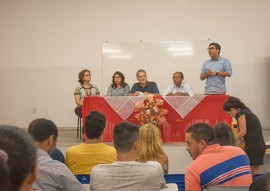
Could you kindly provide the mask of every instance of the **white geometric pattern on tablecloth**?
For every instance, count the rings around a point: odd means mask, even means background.
[[[134,112],[134,108],[137,101],[143,100],[146,98],[144,97],[124,96],[106,96],[104,98],[114,111],[124,120],[125,120]]]
[[[182,119],[197,105],[202,101],[205,96],[206,95],[198,95],[194,96],[186,96],[182,97],[172,96],[165,96],[164,99],[174,108],[176,112],[178,112]]]

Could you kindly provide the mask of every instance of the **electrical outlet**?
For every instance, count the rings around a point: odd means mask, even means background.
[[[37,112],[37,108],[32,108],[33,114],[36,114]]]

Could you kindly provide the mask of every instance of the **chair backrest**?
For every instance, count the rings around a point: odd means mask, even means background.
[[[228,186],[216,185],[212,185],[207,187],[207,191],[247,191],[249,190],[249,186]]]
[[[179,191],[185,190],[185,183],[184,178],[185,180],[185,175],[183,174],[165,174],[164,177],[166,181],[166,183],[173,183],[177,184],[178,188]]]
[[[83,184],[89,184],[90,182],[90,175],[85,174],[81,174],[79,175],[75,175],[75,176],[80,183]]]
[[[160,189],[160,191],[178,191],[178,187],[177,184],[173,183],[167,183],[165,188]]]

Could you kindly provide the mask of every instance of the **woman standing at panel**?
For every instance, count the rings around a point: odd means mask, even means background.
[[[121,72],[117,71],[116,71],[112,77],[112,83],[109,87],[107,92],[107,96],[128,96],[128,95],[130,91],[130,86],[125,82],[125,78],[123,74]]]
[[[168,174],[168,158],[162,147],[162,142],[160,136],[159,128],[152,124],[145,124],[139,129],[140,139],[140,143],[141,149],[139,154],[138,159],[139,162],[156,161],[160,163],[161,164],[163,168],[164,174]]]
[[[227,101],[225,102],[223,107],[225,112],[227,112],[231,117],[235,117],[236,118],[239,130],[238,134],[236,136],[236,140],[237,142],[241,141],[242,138],[244,138],[245,145],[244,149],[249,158],[252,172],[253,175],[259,172],[259,165],[263,165],[263,160],[266,148],[264,140],[262,133],[262,130],[260,122],[257,116],[251,112],[251,110],[239,99],[235,97],[229,97]]]
[[[77,105],[76,109],[75,107],[75,112],[78,117],[82,117],[82,111],[83,101],[85,96],[100,96],[100,92],[97,86],[92,84],[90,84],[92,74],[91,74],[89,70],[85,69],[80,72],[78,76],[78,81],[81,85],[76,88],[74,94],[75,101]]]

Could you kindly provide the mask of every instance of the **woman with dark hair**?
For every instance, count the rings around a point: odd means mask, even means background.
[[[225,123],[219,123],[214,126],[214,131],[216,136],[216,140],[219,145],[224,146],[235,146],[235,136],[230,126],[229,126]]]
[[[228,100],[224,103],[223,107],[224,111],[228,113],[231,117],[235,117],[237,121],[238,127],[238,133],[236,136],[236,141],[240,142],[244,137],[245,147],[244,149],[249,158],[252,172],[253,175],[259,172],[259,167],[263,164],[263,160],[265,153],[266,148],[264,140],[262,133],[262,130],[260,122],[257,116],[253,113],[251,111],[239,98],[233,97],[232,96],[228,98]]]
[[[36,162],[37,160],[37,156],[36,147],[34,142],[31,136],[27,135],[25,131],[17,127],[9,126],[2,126],[1,124],[0,129],[0,190],[7,191],[30,191],[35,180],[37,172]]]
[[[112,77],[112,83],[109,87],[107,92],[107,96],[128,96],[128,95],[130,91],[130,86],[125,82],[125,78],[123,74],[121,72],[117,71],[116,71]]]
[[[78,76],[79,80],[77,81],[81,84],[75,90],[74,95],[75,101],[77,105],[76,109],[75,107],[75,112],[78,117],[82,117],[82,111],[83,101],[85,96],[100,96],[100,92],[97,86],[90,83],[92,74],[91,74],[89,70],[85,69],[80,72]]]

